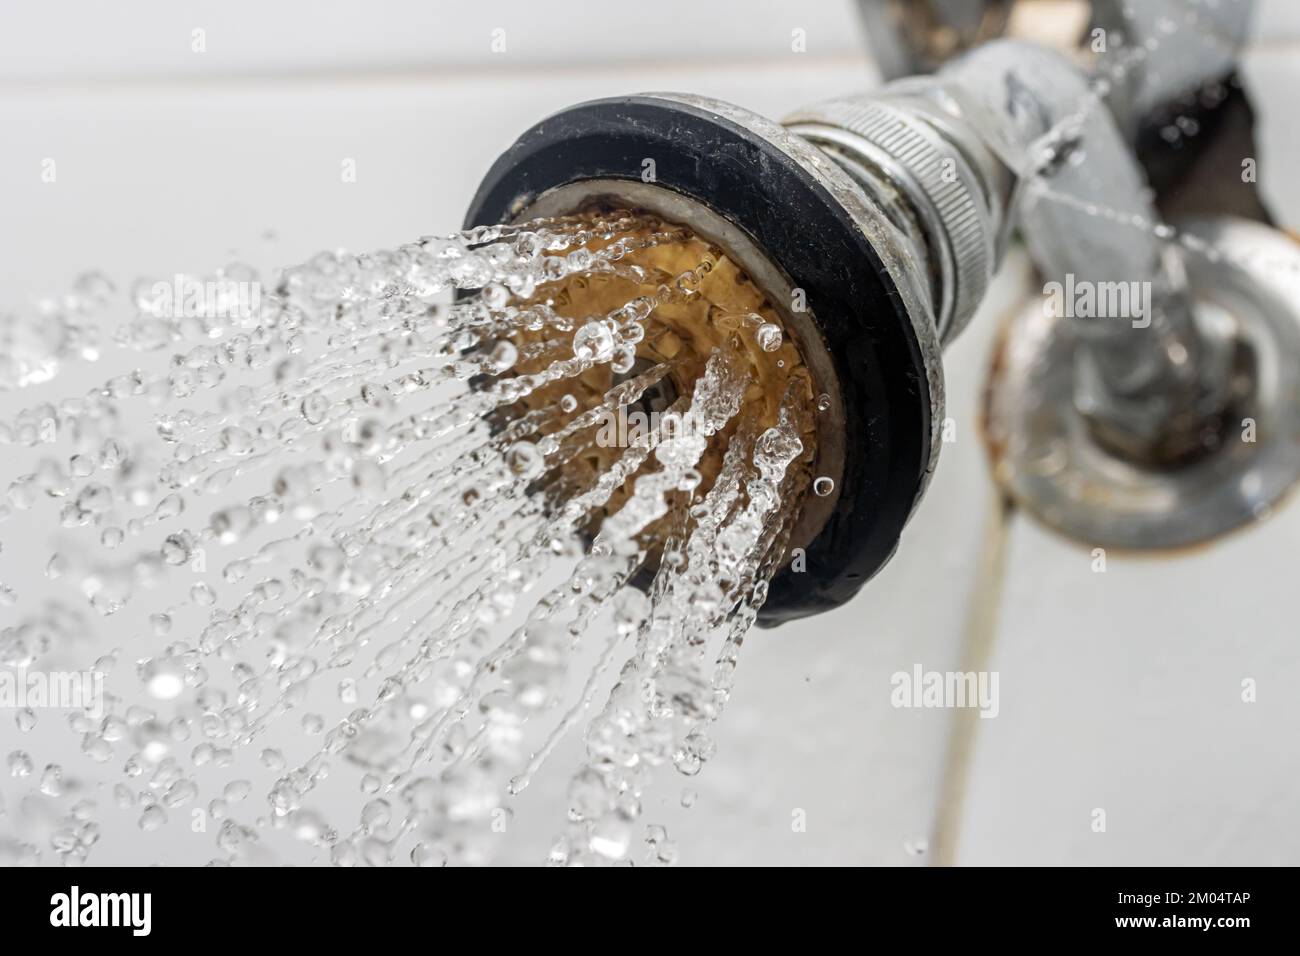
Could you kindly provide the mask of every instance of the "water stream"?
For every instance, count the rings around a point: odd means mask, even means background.
[[[262,288],[254,270],[237,265],[207,279],[135,284],[131,312],[108,347],[145,355],[144,370],[114,376],[75,397],[24,407],[0,423],[8,473],[2,540],[50,543],[23,556],[32,580],[5,583],[0,664],[28,703],[5,731],[8,811],[0,820],[0,855],[6,862],[117,863],[98,843],[110,814],[129,814],[141,830],[185,833],[170,859],[192,863],[460,864],[492,862],[510,837],[512,805],[570,736],[584,740],[549,856],[551,864],[672,863],[678,852],[663,827],[645,818],[640,799],[658,773],[695,775],[714,752],[709,730],[727,702],[744,638],[786,553],[799,502],[810,483],[817,403],[807,371],[762,296],[724,255],[682,230],[636,214],[612,212],[464,232],[358,256],[323,252]],[[90,331],[121,297],[105,277],[87,275],[53,313],[6,320],[9,391],[55,380],[104,347]],[[58,710],[79,675],[91,696]]]

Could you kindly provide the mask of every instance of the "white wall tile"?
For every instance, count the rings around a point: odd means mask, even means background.
[[[1000,717],[980,722],[975,770],[963,819],[960,862],[970,864],[1251,865],[1295,864],[1300,857],[1291,796],[1300,788],[1300,764],[1293,743],[1300,707],[1294,688],[1300,680],[1300,651],[1294,638],[1294,553],[1300,539],[1300,512],[1292,503],[1265,522],[1184,557],[1108,558],[1106,573],[1094,573],[1089,549],[1057,538],[1023,516],[1014,525],[994,669],[1000,671]],[[1241,682],[1248,677],[1258,681],[1258,702],[1243,703]],[[1093,833],[1091,813],[1096,807],[1106,810],[1106,833]]]
[[[523,0],[474,3],[415,0],[319,0],[269,3],[262,0],[137,0],[128,4],[70,0],[58,3],[13,3],[0,7],[0,79],[70,82],[88,79],[379,72],[502,71],[542,65],[563,69],[574,65],[678,63],[701,65],[743,59],[821,58],[859,55],[865,46],[855,10],[848,0],[795,4],[780,0],[657,1],[652,4],[601,2],[540,3]],[[804,30],[807,54],[792,53],[792,30]],[[192,30],[205,30],[206,53],[192,51]],[[493,53],[494,30],[504,30],[505,52]]]
[[[1291,0],[1255,0],[1256,8],[1251,45],[1262,48],[1300,44],[1300,5]]]

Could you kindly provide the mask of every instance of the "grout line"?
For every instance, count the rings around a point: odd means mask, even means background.
[[[1283,37],[1248,41],[1241,47],[1240,55],[1261,54],[1300,53],[1300,36],[1295,37]]]
[[[1004,591],[1010,521],[1015,511],[1009,501],[995,490],[986,521],[985,534],[988,546],[976,571],[974,591],[966,620],[960,669],[965,672],[987,670],[992,658],[997,635],[999,612]],[[953,866],[956,862],[962,818],[980,722],[978,708],[966,708],[955,711],[940,789],[939,808],[935,826],[931,866]]]
[[[84,75],[66,78],[0,79],[0,94],[69,92],[80,93],[116,92],[143,89],[156,92],[159,88],[258,87],[259,93],[269,84],[288,86],[384,85],[425,84],[430,82],[468,84],[497,81],[529,82],[544,79],[619,76],[661,71],[709,73],[764,72],[783,67],[797,68],[801,72],[835,71],[855,68],[863,70],[864,82],[876,83],[874,63],[864,52],[811,58],[788,55],[711,59],[615,60],[575,63],[568,61],[545,61],[513,66],[495,65],[489,68],[478,62],[432,67],[412,66],[332,69],[323,67],[286,71],[252,69],[246,72],[189,74],[169,72],[112,76]]]

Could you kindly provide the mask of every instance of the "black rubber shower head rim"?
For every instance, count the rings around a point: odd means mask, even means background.
[[[835,368],[842,399],[844,466],[837,504],[800,562],[788,563],[774,578],[758,622],[769,625],[830,610],[851,598],[891,557],[931,469],[932,401],[923,351],[902,297],[865,233],[815,172],[761,133],[697,104],[653,96],[631,96],[584,103],[548,117],[524,133],[492,166],[468,209],[466,227],[512,221],[546,192],[588,179],[642,181],[645,159],[654,159],[655,185],[698,201],[744,232],[803,295]]]

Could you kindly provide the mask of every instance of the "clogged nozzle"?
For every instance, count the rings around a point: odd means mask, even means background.
[[[609,209],[639,210],[682,228],[722,254],[736,268],[737,284],[758,291],[762,308],[792,347],[793,362],[807,379],[806,397],[816,429],[806,465],[810,479],[780,572],[773,579],[758,621],[769,625],[831,609],[845,602],[887,562],[933,468],[937,449],[934,422],[942,419],[942,379],[930,281],[924,255],[847,172],[821,149],[776,123],[724,103],[684,95],[649,95],[588,102],[553,115],[526,132],[493,165],[469,208],[467,227]]]

